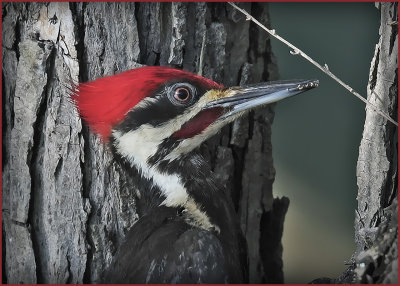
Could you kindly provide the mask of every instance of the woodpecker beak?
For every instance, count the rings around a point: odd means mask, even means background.
[[[241,87],[233,87],[223,91],[223,95],[217,99],[207,103],[204,109],[223,108],[224,112],[219,119],[224,119],[238,113],[244,112],[259,106],[269,104],[301,93],[316,87],[318,86],[319,82],[318,80],[292,80],[290,81],[281,81],[269,82],[258,84],[249,85]]]

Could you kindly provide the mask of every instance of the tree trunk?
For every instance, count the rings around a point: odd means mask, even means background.
[[[357,167],[358,201],[358,207],[356,211],[355,232],[356,243],[355,264],[355,278],[357,283],[377,283],[381,284],[398,283],[398,194],[397,149],[398,145],[396,127],[371,109],[367,107],[363,134],[359,150],[359,155]],[[398,2],[394,3],[378,3],[381,13],[380,39],[375,49],[375,53],[371,63],[370,76],[367,90],[368,100],[381,110],[391,115],[392,118],[397,118],[398,100]]]
[[[269,40],[264,33],[225,3],[2,3],[3,23],[3,219],[3,283],[95,283],[108,265],[127,231],[138,219],[135,207],[137,202],[135,178],[127,177],[113,161],[107,147],[82,124],[68,96],[68,90],[73,82],[84,82],[145,65],[172,66],[194,72],[202,70],[203,75],[227,86],[276,79],[277,74]],[[283,282],[281,238],[284,218],[288,205],[288,199],[274,200],[272,196],[272,184],[274,177],[270,142],[273,107],[269,106],[235,122],[200,147],[202,154],[209,160],[215,171],[231,191],[249,247],[250,283]],[[264,23],[269,24],[267,4],[248,3],[241,5]],[[204,46],[204,59],[199,59]]]

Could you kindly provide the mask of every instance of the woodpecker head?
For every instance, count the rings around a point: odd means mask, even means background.
[[[216,228],[202,209],[204,204],[194,197],[202,194],[207,196],[204,190],[197,192],[190,183],[197,179],[196,175],[202,176],[201,183],[209,182],[212,190],[212,180],[207,172],[203,172],[200,166],[205,166],[198,157],[192,156],[189,160],[180,161],[181,157],[187,159],[186,155],[208,138],[216,133],[225,125],[255,107],[271,103],[300,93],[319,85],[317,80],[301,80],[273,82],[226,88],[206,78],[184,71],[163,67],[143,67],[112,76],[81,84],[73,92],[72,97],[82,118],[86,121],[93,132],[98,134],[104,141],[109,143],[114,153],[140,172],[148,180],[158,187],[162,204],[173,207],[180,206],[186,208],[190,222],[205,229]],[[184,172],[177,172],[176,166],[192,170]],[[165,167],[171,166],[171,170]]]
[[[143,67],[112,76],[81,84],[76,89],[72,97],[75,102],[82,117],[94,132],[100,135],[103,140],[112,144],[117,152],[123,157],[139,166],[143,164],[154,165],[161,161],[167,160],[171,161],[177,159],[191,151],[208,138],[218,132],[223,126],[257,106],[268,104],[300,93],[317,86],[319,81],[313,80],[303,80],[270,82],[240,87],[234,87],[226,88],[209,79],[187,72],[175,69],[163,67]]]

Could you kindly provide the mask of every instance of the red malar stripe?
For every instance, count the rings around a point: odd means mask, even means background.
[[[220,106],[215,108],[209,109],[202,111],[195,116],[189,121],[184,124],[181,129],[174,133],[172,137],[183,139],[194,137],[195,135],[199,134],[215,121],[222,115],[224,110]]]

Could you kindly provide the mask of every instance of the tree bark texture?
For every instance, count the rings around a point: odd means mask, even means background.
[[[95,283],[110,263],[127,230],[138,220],[135,178],[124,173],[112,159],[107,147],[82,124],[67,94],[72,82],[84,82],[145,65],[171,66],[195,72],[201,69],[204,75],[228,86],[276,79],[277,73],[268,37],[240,14],[224,3],[2,3],[3,25],[3,71],[2,76],[3,106],[3,261],[4,265],[3,282],[12,283]],[[230,190],[248,243],[250,282],[283,282],[281,238],[284,218],[289,202],[286,198],[273,200],[272,185],[274,177],[270,142],[273,107],[269,106],[235,122],[201,146],[201,152]],[[269,26],[267,4],[247,3],[240,5]],[[203,46],[204,58],[199,59]]]
[[[398,144],[396,127],[371,109],[367,107],[363,134],[359,150],[359,156],[357,165],[358,207],[356,211],[355,231],[356,246],[355,261],[355,279],[357,283],[398,283],[398,189],[397,150]],[[397,118],[398,96],[398,3],[382,3],[377,4],[381,11],[380,39],[376,46],[374,56],[371,63],[370,76],[367,91],[368,100],[393,118]]]

